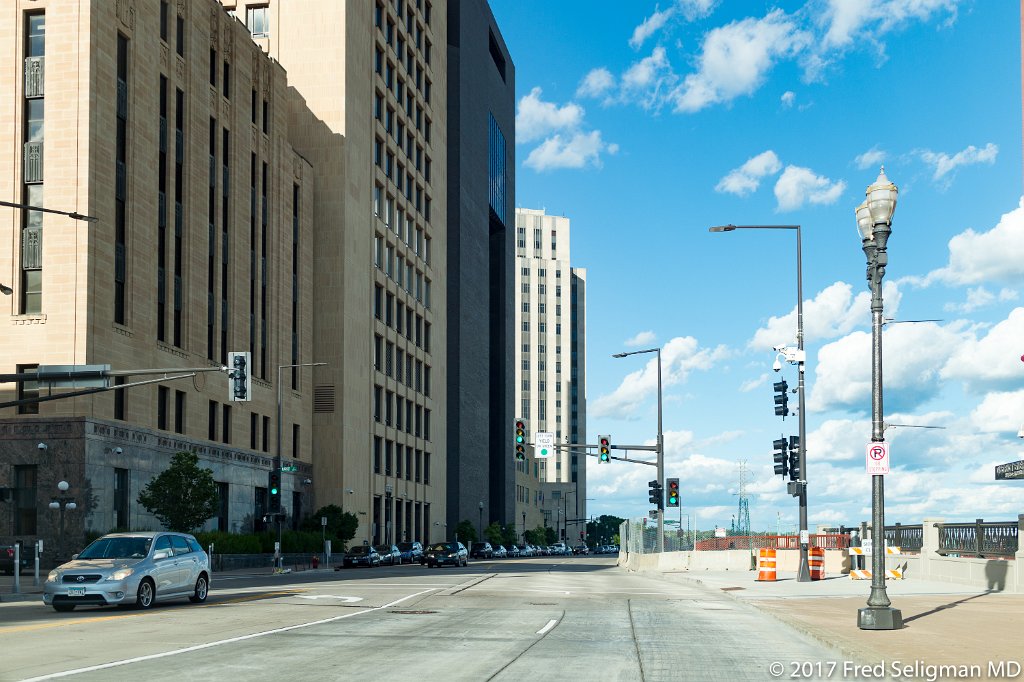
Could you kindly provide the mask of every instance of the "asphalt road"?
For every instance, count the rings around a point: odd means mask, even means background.
[[[216,575],[207,604],[169,603],[147,611],[81,607],[70,613],[57,613],[35,601],[0,604],[0,680],[40,680],[72,677],[77,680],[367,680],[371,679],[456,680],[775,680],[768,667],[774,661],[825,661],[838,659],[838,654],[752,607],[706,587],[628,573],[616,567],[611,557],[547,557],[506,561],[475,561],[465,568],[429,569],[418,565],[252,577]]]

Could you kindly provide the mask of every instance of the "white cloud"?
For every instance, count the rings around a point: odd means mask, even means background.
[[[1008,317],[991,328],[985,336],[980,338],[964,338],[941,369],[941,377],[948,379],[959,379],[969,386],[981,389],[1019,383],[1024,375],[1024,367],[1019,359],[1024,348],[1024,308],[1015,308]]]
[[[819,22],[827,26],[822,42],[823,49],[846,48],[866,34],[868,41],[878,41],[885,34],[912,20],[929,20],[932,15],[944,11],[949,14],[947,24],[955,20],[957,0],[827,0],[827,8],[820,16]]]
[[[748,18],[712,29],[705,35],[697,73],[690,74],[671,95],[676,111],[695,112],[715,103],[729,102],[739,96],[752,93],[763,83],[765,75],[779,59],[796,55],[812,42],[811,35],[797,26],[796,21],[777,8],[761,19]]]
[[[601,137],[601,132],[596,130],[588,133],[576,132],[566,139],[558,134],[551,136],[530,152],[523,165],[541,171],[563,168],[582,168],[588,166],[601,166],[600,154],[606,151],[614,155],[618,150],[618,145],[605,143]]]
[[[774,151],[768,150],[749,159],[741,166],[731,171],[719,181],[715,189],[719,192],[735,194],[742,197],[756,190],[764,176],[774,174],[781,170],[781,163]]]
[[[951,156],[943,152],[935,152],[928,150],[921,150],[917,152],[923,161],[934,168],[933,180],[939,181],[956,170],[959,166],[973,165],[983,163],[993,164],[998,154],[998,146],[989,142],[984,148],[979,149],[971,145]]]
[[[739,391],[743,393],[747,393],[767,384],[769,377],[769,373],[763,373],[758,377],[745,382],[740,386]]]
[[[966,299],[963,303],[947,303],[944,307],[945,311],[965,313],[969,313],[992,304],[998,301],[1001,302],[1015,300],[1019,297],[1019,293],[1015,290],[1008,288],[1003,288],[996,294],[981,286],[982,287],[969,288],[967,292]]]
[[[692,21],[709,16],[721,0],[677,0],[677,4],[682,14],[687,20]]]
[[[1003,215],[997,225],[989,231],[979,233],[969,228],[949,241],[949,261],[946,266],[930,273],[920,282],[925,285],[937,281],[955,285],[978,284],[999,281],[1017,283],[1024,275],[1024,258],[1019,257],[1024,251],[1024,198],[1016,209]]]
[[[784,107],[788,108],[792,107],[795,101],[796,94],[792,91],[787,91],[783,93],[780,99],[781,102]]]
[[[591,405],[589,411],[594,417],[630,417],[648,397],[657,395],[657,354],[651,354],[651,358],[643,368],[629,373],[612,393],[598,397]],[[684,382],[692,371],[709,369],[729,354],[723,346],[712,349],[699,347],[697,340],[692,337],[677,337],[670,340],[661,350],[663,388]]]
[[[1001,432],[1011,434],[1015,434],[1024,422],[1024,390],[1009,392],[995,392],[987,394],[976,408],[972,411],[970,418],[972,425],[980,431],[985,432]]]
[[[898,362],[883,362],[886,412],[910,411],[939,392],[942,369],[971,336],[956,325],[941,326],[933,323],[891,325],[886,327],[883,336],[883,357],[899,358]],[[819,349],[815,371],[816,378],[808,402],[809,411],[817,412],[835,409],[866,411],[871,407],[871,332],[856,331]]]
[[[785,211],[795,210],[802,207],[805,203],[829,205],[836,202],[846,188],[846,182],[841,180],[835,182],[824,176],[817,175],[810,169],[791,165],[786,167],[775,186],[775,195],[778,202],[778,211]]]
[[[855,164],[857,168],[863,170],[874,166],[878,166],[883,163],[886,157],[886,151],[880,150],[877,146],[859,155],[855,159]]]
[[[560,107],[550,102],[545,102],[541,99],[542,89],[535,86],[529,93],[520,99],[516,119],[516,142],[527,142],[541,138],[554,131],[575,129],[581,124],[584,114],[584,110],[573,102]]]
[[[664,11],[660,11],[656,10],[651,16],[646,18],[640,25],[635,28],[628,44],[634,49],[638,49],[646,39],[662,28],[675,12],[675,8],[670,8]]]
[[[637,347],[642,345],[646,346],[652,344],[656,339],[656,334],[652,331],[648,330],[646,331],[642,331],[630,339],[629,339],[624,342],[627,347]]]
[[[636,102],[646,109],[659,108],[664,99],[665,93],[671,89],[678,80],[669,63],[664,48],[659,46],[654,49],[651,54],[630,66],[621,76],[620,98],[625,101]]]
[[[860,291],[855,297],[851,285],[844,282],[836,282],[822,290],[814,299],[804,300],[804,325],[805,341],[831,339],[848,333],[858,326],[870,324],[870,291]],[[770,318],[764,326],[757,330],[748,345],[755,350],[769,350],[781,344],[788,344],[796,340],[797,322],[796,305],[786,315]],[[883,294],[887,312],[891,317],[898,311],[901,295],[896,284],[890,281],[883,283]]]
[[[585,97],[596,98],[606,94],[615,87],[615,78],[607,68],[600,67],[591,70],[583,79],[577,89],[576,94],[577,97]]]

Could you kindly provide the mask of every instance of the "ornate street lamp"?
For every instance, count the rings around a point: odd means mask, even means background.
[[[65,510],[74,511],[77,507],[74,497],[66,494],[70,486],[67,482],[62,480],[57,485],[59,491],[59,495],[53,498],[48,507],[51,509],[60,509],[59,524],[58,553],[57,558],[58,564],[63,563],[64,559],[64,555],[63,548],[64,542]]]
[[[867,261],[867,277],[871,294],[872,338],[872,443],[884,442],[882,386],[882,337],[883,311],[882,282],[887,264],[887,242],[891,232],[891,221],[896,205],[898,188],[886,177],[883,166],[877,179],[866,191],[866,199],[856,210],[857,223]],[[858,628],[869,630],[893,630],[903,628],[901,611],[892,607],[886,593],[885,580],[884,507],[884,477],[876,473],[872,478],[872,584],[867,606],[858,610]]]

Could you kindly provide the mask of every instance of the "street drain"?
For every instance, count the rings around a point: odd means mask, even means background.
[[[555,603],[549,603],[545,602],[541,603],[535,602],[530,602],[529,605],[535,605],[542,606],[540,605],[547,606],[554,606],[557,604]]]
[[[734,591],[747,589],[743,587],[726,587],[724,588],[720,588],[722,592],[723,591]]]
[[[397,614],[414,615],[427,614],[431,614],[436,613],[436,611],[426,610],[394,610],[389,613]]]

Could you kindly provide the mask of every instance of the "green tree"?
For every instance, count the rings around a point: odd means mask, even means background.
[[[455,527],[455,532],[460,542],[464,544],[475,542],[477,539],[477,532],[473,523],[468,520],[463,520]]]
[[[506,547],[517,543],[518,539],[518,535],[514,524],[505,524],[502,528],[502,540],[501,544],[505,545]]]
[[[550,530],[540,525],[531,530],[527,530],[525,534],[527,543],[534,545],[542,545],[547,544],[546,540],[548,535],[547,531]]]
[[[484,529],[484,538],[492,544],[503,544],[504,534],[502,526],[497,522],[492,522],[488,527]]]
[[[543,544],[549,545],[553,544],[557,541],[558,535],[555,529],[551,527],[545,527],[545,543]]]
[[[138,502],[157,518],[170,531],[191,532],[216,514],[218,509],[218,491],[211,469],[200,468],[198,456],[194,453],[182,451],[173,456],[168,468],[148,483],[138,496]]]
[[[335,540],[341,543],[341,547],[332,547],[332,551],[346,548],[348,542],[355,536],[358,526],[358,519],[356,515],[349,512],[344,512],[340,506],[332,504],[317,509],[313,514],[302,521],[300,528],[305,531],[316,532],[322,530],[321,517],[327,517],[327,524],[323,533],[327,539]]]
[[[605,542],[610,542],[613,537],[618,534],[620,525],[625,520],[616,516],[606,515],[602,515],[594,521],[587,522],[587,536],[592,543]]]

